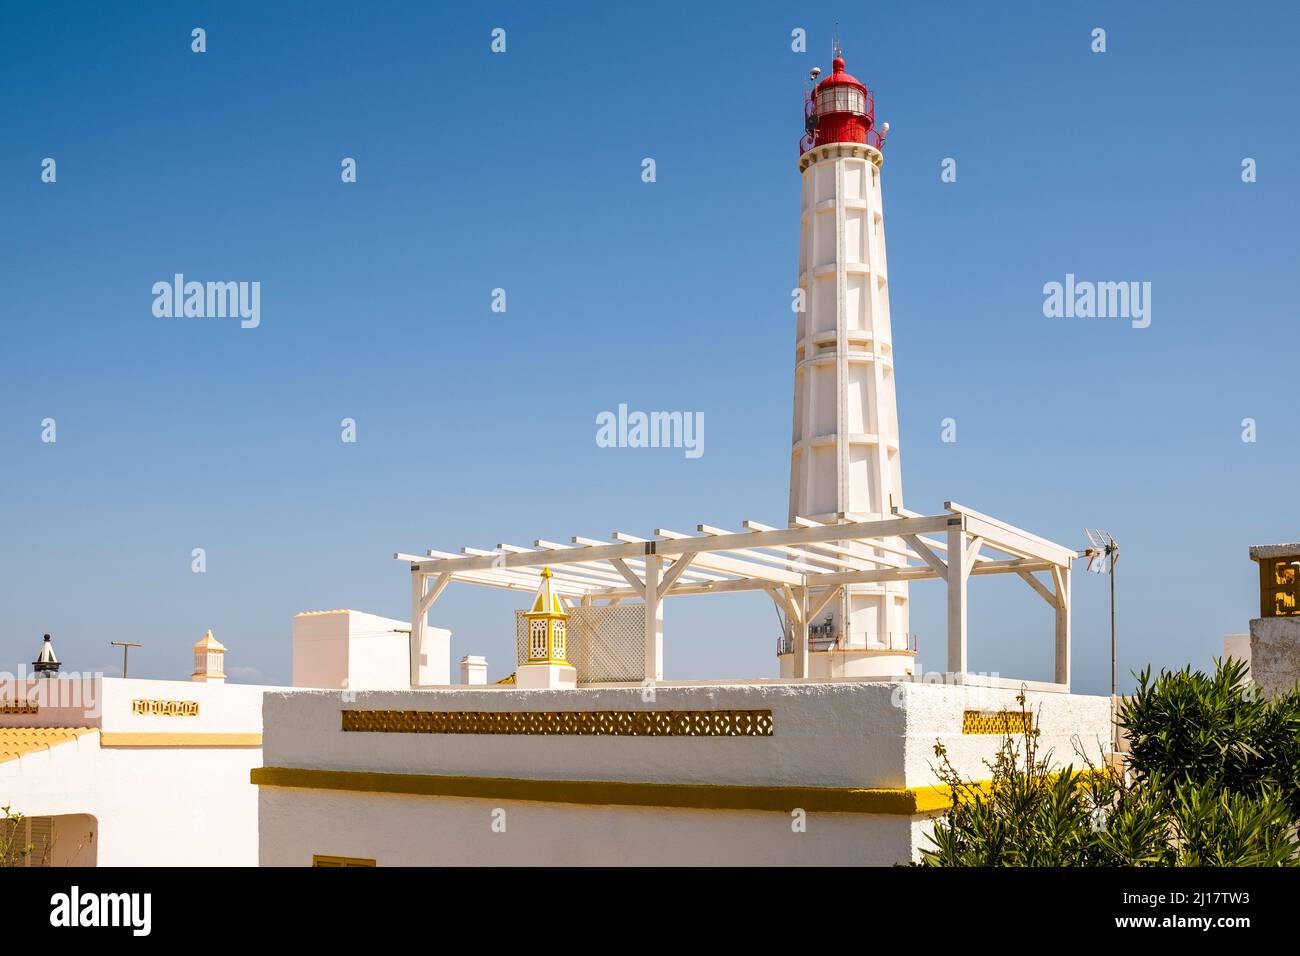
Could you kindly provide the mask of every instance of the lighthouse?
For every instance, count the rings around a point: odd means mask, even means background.
[[[820,70],[811,71],[812,87],[805,100],[805,129],[798,161],[802,182],[789,511],[791,527],[809,520],[822,523],[889,518],[903,507],[887,266],[881,196],[881,172],[887,124],[876,125],[873,94],[848,71],[836,41],[831,75],[817,82]],[[779,654],[782,676],[838,677],[911,675],[915,654],[908,636],[908,594],[905,582],[848,585],[810,624],[809,675],[795,675],[795,653]],[[886,538],[878,548],[845,542],[846,556],[868,568],[902,564],[903,542]],[[819,604],[816,590],[808,596],[811,607]]]

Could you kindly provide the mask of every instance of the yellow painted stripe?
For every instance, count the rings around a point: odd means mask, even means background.
[[[324,770],[281,767],[264,767],[251,770],[251,781],[257,786],[407,795],[494,799],[592,805],[638,806],[719,810],[767,810],[787,813],[796,808],[820,812],[869,813],[908,816],[946,810],[951,804],[948,787],[940,786],[899,789],[872,789],[644,783],[574,780],[549,780]]]
[[[262,747],[262,734],[256,733],[152,732],[130,733],[100,733],[100,743],[102,747]]]

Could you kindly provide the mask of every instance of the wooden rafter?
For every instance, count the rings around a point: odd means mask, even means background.
[[[424,556],[399,552],[395,557],[408,563],[413,576],[412,631],[412,673],[421,657],[415,646],[424,639],[424,615],[452,582],[522,591],[535,591],[543,567],[551,569],[555,590],[570,601],[616,603],[630,598],[644,600],[653,612],[647,622],[647,641],[658,642],[662,631],[662,599],[670,596],[766,590],[794,625],[803,675],[807,665],[807,626],[848,585],[936,579],[946,582],[949,594],[948,636],[949,670],[965,674],[967,579],[992,574],[1016,574],[1056,611],[1056,683],[1068,686],[1070,627],[1070,565],[1074,551],[959,504],[947,501],[945,514],[927,515],[901,510],[890,516],[839,515],[833,523],[796,516],[784,529],[745,520],[743,533],[701,523],[693,535],[661,528],[650,539],[615,531],[610,542],[574,536],[570,545],[537,538],[532,548],[500,543],[495,549],[465,547],[458,553],[431,550]],[[647,666],[657,667],[661,648],[647,646]]]

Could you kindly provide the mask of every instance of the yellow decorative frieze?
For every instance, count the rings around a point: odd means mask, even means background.
[[[137,715],[162,716],[199,716],[199,702],[182,700],[165,700],[133,699],[132,704],[132,712]]]
[[[39,713],[39,704],[33,701],[0,701],[0,715],[33,715]]]
[[[967,735],[997,735],[1020,734],[1027,732],[1032,726],[1032,715],[1023,711],[984,711],[966,710],[963,716],[962,734]]]
[[[773,735],[773,719],[771,710],[658,711],[414,711],[345,709],[341,713],[341,727],[344,732],[511,735],[767,737]]]

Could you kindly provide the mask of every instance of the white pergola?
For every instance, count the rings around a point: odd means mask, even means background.
[[[575,536],[567,543],[535,539],[532,548],[500,543],[495,549],[462,548],[460,554],[431,550],[424,556],[396,553],[394,558],[409,562],[412,576],[411,647],[412,685],[428,652],[426,633],[428,611],[452,581],[531,593],[537,590],[542,567],[550,568],[556,590],[569,602],[599,604],[641,599],[646,604],[645,674],[662,681],[663,599],[672,596],[754,591],[768,592],[795,627],[795,677],[808,676],[808,626],[846,584],[939,579],[947,583],[947,668],[954,682],[1026,685],[1038,689],[1068,691],[1070,682],[1070,572],[1074,551],[951,501],[944,514],[924,515],[899,509],[894,518],[867,520],[849,513],[834,523],[798,518],[786,529],[745,521],[741,533],[701,523],[693,534],[656,528],[653,539],[615,532],[611,542]],[[1055,683],[977,680],[967,670],[968,578],[986,574],[1015,574],[1055,611]]]

